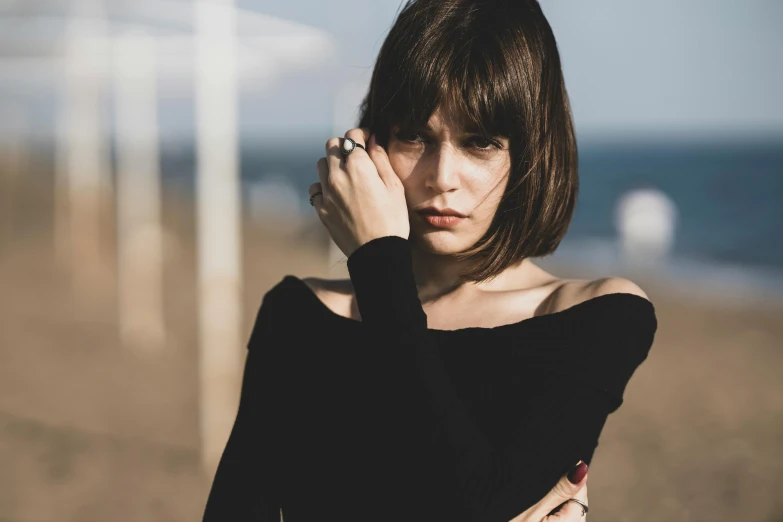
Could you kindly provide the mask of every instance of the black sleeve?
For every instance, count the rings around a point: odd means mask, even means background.
[[[506,413],[514,418],[515,432],[501,437],[483,431],[460,398],[443,365],[419,300],[412,271],[410,245],[406,239],[394,235],[375,239],[361,246],[348,258],[348,266],[364,328],[384,360],[400,374],[398,395],[426,404],[432,417],[431,432],[420,434],[431,442],[433,450],[444,455],[453,463],[465,510],[471,520],[486,522],[507,522],[540,500],[579,459],[589,463],[608,414],[618,406],[617,397],[613,397],[603,381],[595,384],[590,380],[597,374],[579,363],[557,367],[544,361],[531,384],[533,396],[519,398],[519,409]],[[601,371],[612,376],[627,369],[623,367],[613,372],[602,367]],[[628,382],[629,374],[615,378],[616,383]],[[413,429],[421,429],[422,423],[411,422]],[[641,361],[636,359],[627,368],[635,368]],[[403,415],[405,407],[401,401],[399,413]]]
[[[250,522],[280,522],[280,501],[278,487],[278,464],[275,459],[275,414],[273,369],[274,365],[273,339],[269,334],[269,325],[268,303],[264,302],[259,311],[248,347],[238,411],[234,425],[218,466],[208,498],[203,517],[203,522],[245,521]]]

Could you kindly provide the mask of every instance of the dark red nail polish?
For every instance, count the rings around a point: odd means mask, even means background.
[[[588,468],[587,464],[582,461],[580,461],[570,472],[568,475],[568,480],[573,484],[577,484],[582,481],[586,474],[587,474]]]

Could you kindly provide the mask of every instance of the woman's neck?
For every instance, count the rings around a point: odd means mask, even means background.
[[[508,268],[494,279],[488,282],[459,282],[459,275],[469,268],[469,263],[447,255],[439,255],[430,253],[413,246],[412,251],[412,261],[414,277],[422,304],[433,302],[447,296],[454,298],[465,297],[478,290],[499,290],[529,286],[539,279],[543,271],[528,259]]]
[[[449,256],[437,255],[422,251],[414,247],[412,251],[413,271],[416,284],[422,304],[432,301],[436,301],[444,296],[460,292],[468,283],[459,283],[458,276],[466,265]]]

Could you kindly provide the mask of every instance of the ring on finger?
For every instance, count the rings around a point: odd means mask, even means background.
[[[584,502],[578,499],[574,498],[570,498],[565,502],[575,502],[579,504],[582,508],[582,516],[584,517],[585,515],[588,511],[588,505]]]
[[[357,142],[350,138],[344,138],[344,140],[341,149],[343,156],[347,156],[352,153],[355,149],[357,147],[361,148],[366,151],[365,147],[361,144]]]
[[[323,192],[319,191],[314,193],[310,196],[309,201],[311,206],[314,206],[314,198],[319,195],[322,195],[322,193]]]

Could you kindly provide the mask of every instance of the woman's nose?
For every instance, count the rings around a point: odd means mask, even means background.
[[[458,152],[454,151],[452,147],[442,146],[433,152],[432,162],[428,169],[428,174],[426,178],[425,186],[438,193],[443,193],[458,189],[460,180],[459,169],[461,163]]]

